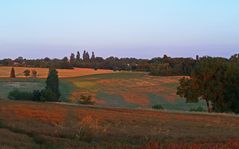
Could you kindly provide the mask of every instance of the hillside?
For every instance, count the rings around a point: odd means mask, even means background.
[[[98,148],[109,146],[114,147],[120,145],[127,145],[137,146],[154,142],[154,147],[160,143],[161,146],[166,145],[186,147],[191,146],[197,147],[202,146],[211,146],[216,144],[227,147],[232,147],[238,145],[239,135],[239,120],[238,116],[234,116],[218,114],[204,114],[182,113],[163,112],[143,110],[134,110],[115,108],[103,108],[62,105],[51,103],[41,103],[8,101],[2,100],[0,104],[0,146],[10,149],[15,148],[75,148],[81,147],[89,145]]]
[[[178,79],[182,77],[167,76],[169,77],[158,77],[150,76],[145,73],[139,72],[114,72],[105,70],[79,69],[75,69],[73,70],[58,70],[61,77],[60,81],[60,85],[61,99],[68,102],[77,103],[81,95],[91,95],[97,106],[98,105],[109,107],[137,108],[150,108],[155,105],[161,105],[164,109],[171,110],[184,111],[188,111],[191,109],[196,109],[199,107],[206,109],[204,102],[196,103],[186,103],[185,100],[176,95],[176,91],[178,84]],[[0,87],[2,88],[0,91],[0,98],[7,99],[8,97],[8,93],[14,89],[18,89],[22,91],[27,91],[40,90],[45,87],[45,81],[44,74],[49,70],[45,69],[38,69],[40,77],[36,78],[28,78],[19,76],[15,79],[3,78],[0,79]],[[8,71],[0,70],[0,76],[4,76]],[[20,72],[20,68],[16,68],[16,72]]]

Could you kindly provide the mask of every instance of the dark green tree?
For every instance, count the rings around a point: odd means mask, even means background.
[[[25,77],[29,77],[30,75],[30,70],[29,69],[25,69],[27,70],[23,70],[25,71],[23,72]]]
[[[71,53],[70,59],[70,63],[73,64],[75,63],[76,57],[75,59],[75,54],[73,53]]]
[[[10,74],[10,78],[16,78],[15,71],[16,70],[12,67]]]
[[[95,60],[95,56],[94,52],[92,52],[91,61],[94,61]]]
[[[37,77],[37,71],[36,70],[32,70],[32,77],[35,78]]]
[[[222,58],[215,58],[205,57],[201,58],[193,71],[191,76],[188,78],[184,78],[180,79],[180,85],[177,90],[177,94],[182,97],[186,98],[187,102],[196,102],[199,100],[205,100],[207,104],[208,109],[209,113],[212,110],[216,112],[239,112],[237,110],[239,107],[238,101],[239,97],[239,66],[235,64],[235,65]]]
[[[80,53],[81,52],[77,51],[76,60],[79,61],[80,61]]]
[[[46,99],[44,100],[51,101],[59,101],[60,96],[59,83],[59,79],[57,70],[53,68],[50,68],[49,71],[48,77],[46,81],[46,87],[44,91],[43,92],[43,97]]]

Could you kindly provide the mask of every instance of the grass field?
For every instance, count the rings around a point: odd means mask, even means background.
[[[15,90],[13,89],[17,89],[21,91],[26,91],[31,92],[35,90],[41,90],[45,88],[45,79],[39,79],[27,78],[29,79],[21,78],[10,79],[6,78],[0,78],[0,98],[5,99],[9,98],[8,97],[8,94],[9,92]],[[61,99],[64,101],[68,101],[68,97],[69,97],[74,88],[73,85],[66,80],[61,79],[60,81],[60,85]]]
[[[215,147],[220,148],[237,148],[239,144],[239,117],[219,114],[199,114],[162,112],[142,110],[134,110],[114,108],[103,108],[60,105],[48,103],[19,102],[13,101],[0,100],[0,147],[10,149],[21,148],[26,149],[35,148],[33,149],[42,148],[84,148],[82,147],[91,148],[114,148],[119,147],[126,148],[131,146],[147,148],[141,145],[147,144],[153,148],[163,147],[178,148],[207,148]]]
[[[82,68],[76,68],[74,69],[58,69],[59,77],[62,78],[76,77],[88,75],[97,74],[113,73],[113,71],[109,70],[98,69],[96,72],[94,69]],[[36,70],[38,73],[38,78],[46,78],[48,74],[49,69],[47,68],[38,68],[14,67],[15,68],[16,76],[19,78],[25,78],[24,73],[23,75],[24,70],[28,69],[31,70]],[[10,76],[10,72],[12,67],[2,67],[1,65],[0,70],[0,78],[8,78]]]
[[[71,81],[75,88],[71,95],[70,99],[73,103],[82,94],[92,95],[97,104],[101,105],[117,107],[138,108],[150,108],[154,105],[158,104],[162,105],[165,109],[172,110],[187,110],[194,109],[200,106],[206,109],[204,102],[196,103],[185,103],[185,100],[176,95],[176,89],[178,85],[178,79],[181,77],[156,77],[150,76],[144,73],[123,72],[125,73],[103,74],[93,75],[67,79],[70,83]]]
[[[139,108],[150,108],[154,105],[160,104],[164,109],[171,110],[187,111],[191,109],[196,109],[199,107],[203,107],[206,111],[206,106],[204,102],[196,103],[185,103],[185,100],[176,95],[176,89],[178,85],[178,79],[181,77],[156,77],[150,76],[144,73],[136,72],[113,72],[109,70],[98,70],[96,71],[92,69],[75,69],[73,70],[58,70],[61,78],[60,81],[60,90],[62,95],[61,98],[64,101],[77,102],[81,95],[91,95],[96,103],[98,105],[110,107]],[[15,68],[18,78],[14,79],[4,78],[0,78],[0,98],[7,99],[8,93],[14,89],[18,89],[22,91],[32,91],[37,89],[40,90],[45,87],[45,78],[49,69],[41,68],[30,68],[38,71],[39,75],[37,79],[31,78],[25,78],[21,74],[25,68],[21,67],[17,67]],[[0,77],[8,75],[9,70],[10,71],[11,67],[0,67]]]

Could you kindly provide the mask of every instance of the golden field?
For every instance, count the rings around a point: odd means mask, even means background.
[[[0,100],[0,146],[4,148],[11,149],[19,148],[26,149],[49,148],[58,149],[65,148],[69,149],[86,148],[133,148],[140,149],[146,148],[150,149],[165,148],[179,149],[204,148],[224,149],[231,148],[239,148],[239,116],[220,114],[207,114],[162,112],[147,110],[134,110],[118,108],[106,108],[83,106],[46,103],[23,102]]]
[[[83,76],[97,74],[102,74],[113,73],[113,71],[111,70],[98,69],[96,72],[94,69],[84,68],[75,68],[73,69],[58,69],[59,77],[62,78],[67,78]],[[32,70],[36,70],[38,73],[38,78],[46,78],[48,74],[49,69],[47,68],[40,68],[22,67],[14,67],[16,75],[16,77],[20,78],[24,78],[25,77],[23,73],[26,69]],[[0,78],[9,78],[11,69],[13,67],[9,67],[1,66],[0,69]]]

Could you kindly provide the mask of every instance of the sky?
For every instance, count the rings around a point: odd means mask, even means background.
[[[195,57],[195,55],[221,56],[226,57],[239,52],[239,0],[37,0],[0,0],[0,58],[14,58],[21,56],[28,58],[41,58],[46,57],[55,58],[61,58],[73,52],[87,50],[90,52],[95,51],[96,55],[104,57],[112,56],[125,57],[148,58],[157,57],[166,54],[173,57]]]

